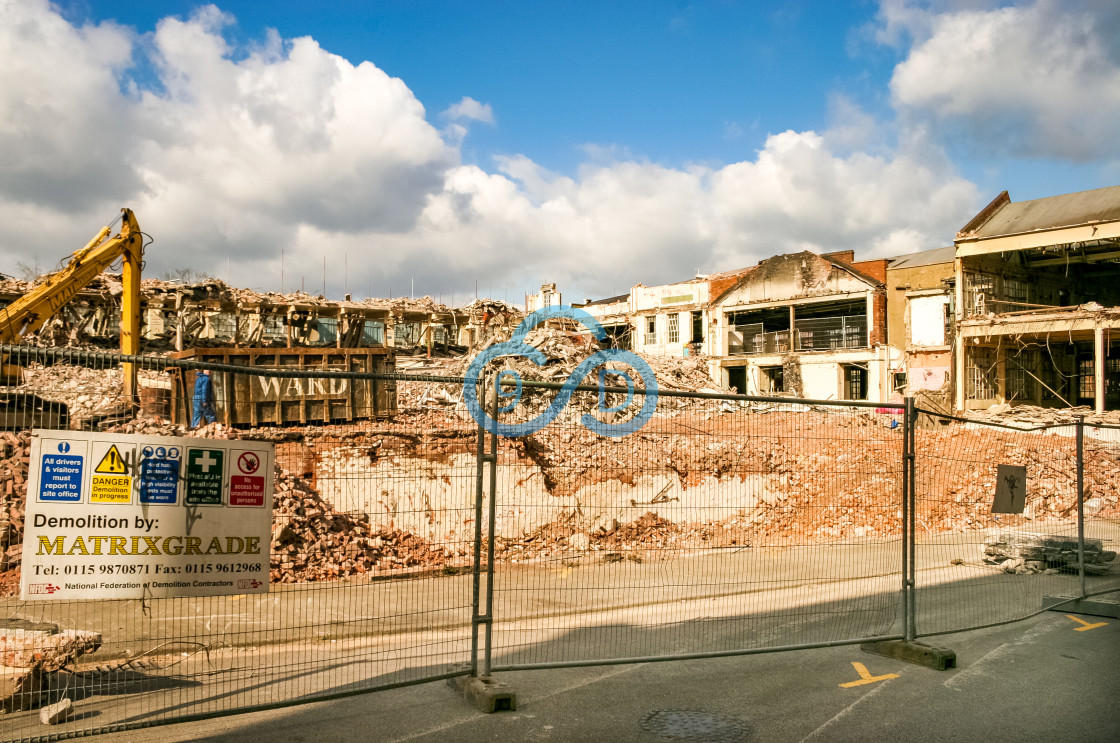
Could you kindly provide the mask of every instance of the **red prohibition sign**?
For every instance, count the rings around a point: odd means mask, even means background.
[[[250,452],[246,452],[241,454],[238,460],[239,469],[246,474],[251,474],[257,470],[260,464],[259,457],[254,453]]]

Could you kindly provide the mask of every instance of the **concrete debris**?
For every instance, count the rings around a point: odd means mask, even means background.
[[[48,725],[57,724],[66,721],[72,709],[72,699],[65,697],[59,701],[41,708],[39,718],[41,723]]]
[[[44,682],[82,655],[95,652],[102,645],[102,635],[97,632],[70,630],[59,632],[57,625],[8,619],[0,622],[0,710],[8,712],[30,709],[40,703],[43,690],[54,685]],[[59,709],[52,709],[48,716],[52,722],[60,720]]]
[[[1016,405],[1000,404],[981,411],[968,411],[963,415],[970,420],[978,422],[995,423],[1022,428],[1028,428],[1044,426],[1073,425],[1080,416],[1088,424],[1120,426],[1120,410],[1113,410],[1098,414],[1090,406],[1080,406],[1068,408],[1049,408],[1026,405]]]
[[[0,628],[0,665],[11,667],[40,670],[50,672],[57,671],[84,654],[95,652],[102,645],[102,636],[98,632],[67,630],[55,634],[43,635],[37,633],[14,630],[7,630]]]
[[[337,511],[303,478],[277,468],[271,549],[271,581],[282,583],[330,580],[358,575],[449,566],[450,557],[444,549],[401,530],[371,527],[365,514],[350,514]]]
[[[45,400],[65,404],[69,410],[70,424],[73,429],[89,428],[98,422],[108,419],[130,420],[132,416],[123,399],[122,371],[118,368],[96,369],[66,365],[45,366],[41,364],[31,364],[23,369],[23,382],[16,390],[37,395]]]
[[[1080,559],[1077,539],[1071,536],[1051,535],[1022,531],[995,531],[986,535],[981,549],[985,563],[1001,566],[1004,572],[1018,574],[1039,573],[1078,572]],[[1084,545],[1084,563],[1086,574],[1099,575],[1109,571],[1117,556],[1117,552],[1104,550],[1102,541],[1097,539],[1086,539]]]

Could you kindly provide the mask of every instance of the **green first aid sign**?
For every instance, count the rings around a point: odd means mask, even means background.
[[[188,449],[185,488],[185,505],[222,505],[225,451],[221,449],[193,449]]]

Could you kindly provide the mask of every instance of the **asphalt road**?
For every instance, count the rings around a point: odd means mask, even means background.
[[[470,706],[442,681],[284,709],[103,736],[99,740],[147,742],[208,741],[231,743],[327,741],[441,742],[522,741],[594,741],[655,743],[669,741],[974,741],[997,742],[1116,741],[1120,736],[1120,620],[1047,612],[1019,623],[945,636],[938,643],[957,651],[957,668],[937,671],[843,647],[715,659],[504,673],[499,677],[519,694],[517,710],[485,714]]]

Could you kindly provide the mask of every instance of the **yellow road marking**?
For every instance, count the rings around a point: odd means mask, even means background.
[[[1089,623],[1073,615],[1065,615],[1069,618],[1079,623],[1083,626],[1074,629],[1074,631],[1087,631],[1096,628],[1102,627],[1107,625],[1107,622]]]
[[[849,688],[898,677],[898,674],[891,673],[878,676],[872,676],[865,666],[861,663],[856,662],[852,662],[852,665],[860,676],[860,680],[839,684],[841,688]]]

